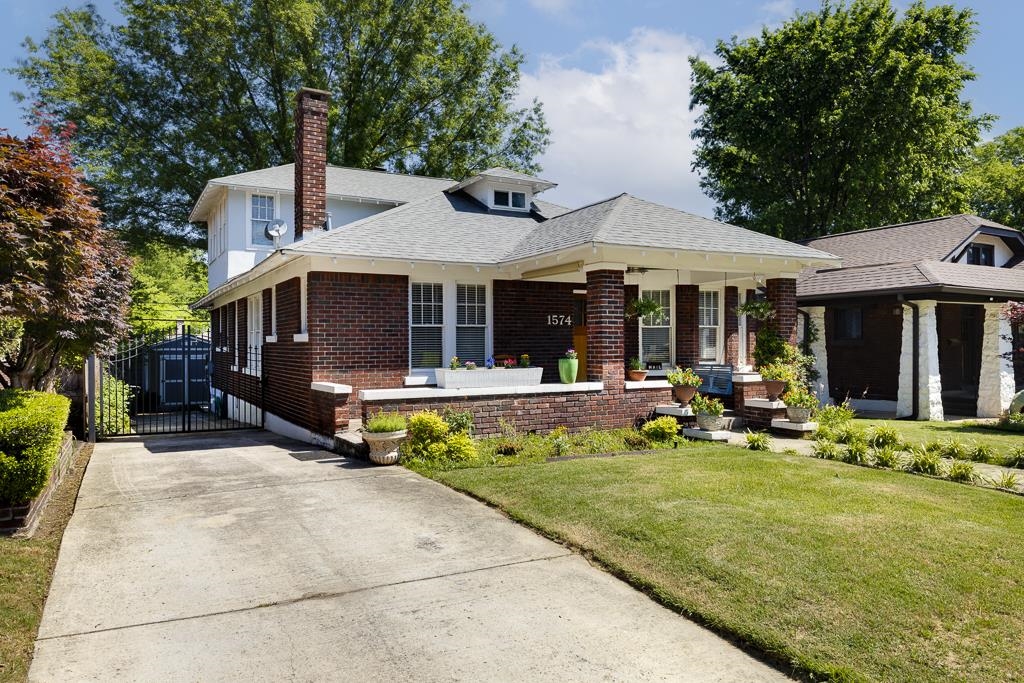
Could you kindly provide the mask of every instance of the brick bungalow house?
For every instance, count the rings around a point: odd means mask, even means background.
[[[1012,330],[999,313],[1004,301],[1024,298],[1024,237],[1020,231],[971,215],[958,215],[845,233],[809,240],[807,245],[841,256],[843,266],[805,271],[798,280],[798,304],[822,333],[814,353],[821,373],[821,398],[850,399],[861,409],[889,412],[901,417],[940,420],[946,415],[995,417],[1008,407],[1015,390],[1024,387],[1024,367],[1006,358],[1014,334],[1019,349],[1024,330]]]
[[[209,180],[190,217],[209,229],[210,293],[195,305],[211,309],[214,350],[213,384],[232,407],[246,402],[262,409],[267,429],[316,442],[328,440],[376,410],[412,410],[452,405],[474,411],[479,434],[496,431],[498,417],[513,419],[521,429],[626,425],[671,399],[664,369],[706,362],[745,367],[752,335],[733,308],[760,287],[780,312],[775,322],[782,336],[796,340],[796,279],[801,270],[839,264],[831,254],[665,207],[624,194],[571,211],[537,198],[555,183],[501,168],[492,168],[460,181],[327,166],[326,160],[328,93],[303,88],[297,96],[295,164]],[[437,388],[435,371],[454,355],[482,366],[488,357],[525,355],[544,370],[541,385],[461,389]],[[570,346],[580,350],[581,372],[576,384],[558,384],[557,361]],[[624,316],[626,304],[643,295],[662,302],[662,314],[639,319]],[[625,361],[635,355],[653,370],[647,382],[625,382]],[[264,233],[269,223],[294,215],[293,228],[276,243]],[[756,376],[747,376],[747,393],[756,396]]]

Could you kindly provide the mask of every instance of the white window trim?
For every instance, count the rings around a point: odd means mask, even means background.
[[[442,284],[443,321],[442,328],[442,367],[447,367],[447,363],[454,354],[457,347],[457,293],[458,285],[482,285],[485,289],[486,313],[486,322],[484,336],[485,359],[493,356],[493,287],[491,281],[421,279],[423,280],[410,280],[408,291],[409,310],[408,317],[408,330],[407,340],[409,352],[409,376],[427,376],[430,383],[434,381],[434,368],[412,368],[411,340],[412,320],[412,284]]]
[[[240,300],[236,300],[233,307],[234,309],[234,333],[232,341],[233,353],[234,362],[233,360],[232,369],[237,371],[239,364],[239,318],[238,309]]]
[[[668,326],[650,326],[661,328],[667,327],[669,331],[669,354],[668,367],[674,367],[675,359],[675,316],[673,313],[675,310],[675,296],[674,287],[668,287],[659,289],[647,289],[639,288],[639,295],[642,299],[645,292],[662,291],[667,291],[669,296]],[[638,351],[641,362],[646,366],[646,360],[643,353],[643,330],[645,326],[641,317],[638,321]]]
[[[261,348],[264,342],[262,312],[262,291],[246,298],[247,314],[247,337],[246,341],[247,349],[245,371],[251,374],[260,374],[261,366]],[[258,349],[256,353],[252,353],[254,347]]]
[[[700,330],[702,326],[700,324],[700,302],[698,294],[698,318],[696,322],[698,327],[698,362],[719,364],[723,363],[724,355],[724,289],[713,287],[700,287],[699,292],[718,292],[718,321],[716,335],[716,356],[714,359],[704,358],[701,352],[700,343]]]
[[[492,208],[513,211],[519,211],[526,212],[530,209],[529,205],[530,201],[529,193],[523,190],[506,189],[498,187],[492,187],[490,196]],[[506,205],[496,203],[496,193],[501,192],[508,194],[510,202]],[[523,207],[514,207],[512,194],[519,194],[523,196]]]
[[[274,201],[274,220],[280,218],[280,194],[257,191],[247,191],[245,195],[246,248],[249,250],[271,252],[275,251],[273,245],[254,244],[252,237],[252,199],[254,196],[267,197],[272,197]]]

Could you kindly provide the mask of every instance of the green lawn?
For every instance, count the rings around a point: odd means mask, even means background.
[[[1024,524],[1024,498],[926,478],[794,456],[752,452],[730,447],[695,447],[653,454],[428,472],[442,482],[498,505],[514,518],[580,548],[623,577],[667,603],[753,645],[804,674],[824,675],[843,680],[935,681],[940,680],[1004,681],[1024,678],[1024,547],[1019,536]]]
[[[1005,457],[1015,448],[1024,444],[1024,433],[998,430],[968,422],[954,422],[866,419],[854,419],[852,424],[866,429],[878,425],[885,425],[896,428],[903,436],[904,441],[914,445],[919,445],[934,441],[944,441],[955,438],[969,445],[976,444],[990,445],[998,454]]]
[[[76,456],[74,467],[66,476],[51,498],[39,528],[32,539],[16,539],[0,536],[0,683],[20,682],[26,680],[34,649],[34,643],[57,557],[62,535],[73,510],[82,476],[92,450],[87,444]]]

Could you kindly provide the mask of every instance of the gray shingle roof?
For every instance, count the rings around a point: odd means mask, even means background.
[[[537,213],[491,211],[464,193],[439,193],[363,219],[297,243],[286,249],[294,252],[454,263],[495,264],[544,219]],[[545,209],[557,211],[556,206],[548,204]]]
[[[490,211],[461,192],[440,194],[369,217],[296,244],[292,251],[385,258],[473,263],[499,263],[520,260],[593,243],[609,245],[717,253],[751,254],[813,260],[834,259],[830,254],[642,200],[625,194],[571,211],[543,202],[533,202],[538,210],[530,214]]]
[[[867,295],[918,290],[958,289],[1019,295],[1024,293],[1024,271],[1017,269],[997,268],[931,260],[924,260],[919,262],[887,264],[829,270],[802,274],[797,283],[797,295],[799,299],[809,300],[863,294]]]
[[[809,246],[836,254],[842,258],[844,267],[855,267],[888,263],[902,263],[923,260],[944,260],[980,227],[985,226],[1004,229],[1012,229],[967,213],[901,224],[842,233],[809,240],[805,243]]]
[[[831,255],[820,250],[796,244],[729,224],[716,221],[644,200],[627,194],[622,195],[563,214],[541,225],[506,256],[506,260],[529,258],[559,250],[592,243],[716,253],[776,256],[798,259],[832,259]]]

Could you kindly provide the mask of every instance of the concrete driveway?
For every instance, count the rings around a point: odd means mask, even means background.
[[[454,681],[567,681],[628,680],[775,681],[785,677],[704,629],[662,607],[563,548],[511,522],[490,508],[401,468],[372,467],[263,432],[243,432],[155,437],[98,444],[84,479],[77,507],[65,534],[30,673],[32,681]]]

